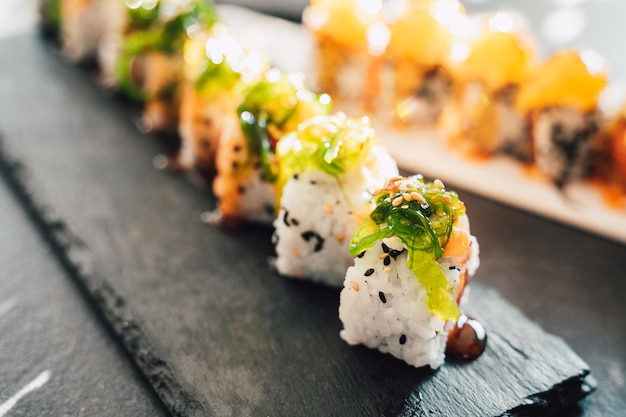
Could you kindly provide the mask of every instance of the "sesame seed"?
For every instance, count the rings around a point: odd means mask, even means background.
[[[360,288],[358,283],[354,281],[350,281],[350,284],[352,288],[356,291],[359,291]]]
[[[388,266],[384,268],[384,272],[389,273],[391,271],[391,267]]]
[[[396,207],[402,204],[403,200],[403,198],[402,196],[398,196],[392,201],[392,205],[395,207]]]
[[[343,242],[345,239],[345,235],[343,234],[339,234],[336,236],[336,240],[339,242]]]
[[[386,303],[386,299],[385,295],[381,290],[378,294],[380,299],[382,303]]]
[[[356,256],[359,258],[362,258],[364,256],[365,252],[364,250],[363,252],[362,252]]]
[[[403,205],[400,207],[403,209],[408,209],[409,207],[409,205],[405,205],[407,204]]]
[[[445,194],[442,197],[443,201],[449,204],[453,203],[452,202],[452,200],[450,196],[451,195]]]
[[[292,253],[295,258],[300,258],[300,253],[298,249],[294,247],[292,250]]]
[[[412,201],[412,197],[410,193],[403,193],[402,196],[404,199],[405,200],[408,202]]]
[[[402,334],[399,339],[399,343],[402,345],[404,345],[406,343],[407,339],[406,335]]]
[[[364,274],[366,276],[370,276],[376,271],[372,268],[368,269]]]
[[[298,226],[299,224],[299,220],[295,219],[297,218],[292,218],[291,220],[291,224],[295,226]]]
[[[440,189],[444,189],[445,187],[444,183],[439,179],[435,179],[434,181],[434,185],[438,188]]]
[[[391,261],[391,258],[388,256],[383,259],[383,263],[385,266],[389,266]]]
[[[438,194],[439,193],[439,189],[435,188],[431,188],[427,190],[426,189],[426,193],[430,195]]]
[[[390,249],[383,241],[382,244],[382,248],[383,252],[388,253],[389,253]]]
[[[415,200],[421,203],[424,203],[425,201],[424,197],[419,193],[415,191],[414,191],[410,193],[412,200]]]
[[[324,211],[330,214],[333,213],[334,210],[331,204],[327,203],[325,203],[324,206]]]

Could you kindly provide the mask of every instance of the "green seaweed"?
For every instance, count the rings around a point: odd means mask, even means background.
[[[460,310],[452,295],[450,286],[441,267],[436,260],[440,258],[450,237],[457,218],[465,214],[465,207],[455,192],[446,190],[433,183],[426,183],[421,175],[408,178],[410,186],[405,192],[417,192],[425,198],[423,202],[415,200],[408,201],[404,200],[399,204],[394,204],[395,199],[401,197],[391,189],[385,189],[374,198],[376,208],[355,233],[350,243],[350,253],[355,256],[369,249],[379,240],[394,236],[398,237],[408,249],[407,265],[414,273],[420,283],[425,287],[427,298],[427,306],[430,312],[443,320],[456,320],[460,315]]]
[[[294,129],[300,123],[314,116],[329,113],[331,105],[328,96],[318,96],[302,87],[298,86],[285,75],[276,76],[276,71],[271,76],[266,76],[254,84],[250,86],[237,110],[240,122],[249,152],[249,161],[255,156],[260,156],[264,180],[268,182],[276,182],[278,178],[278,162],[276,156],[276,144],[280,137],[274,137],[270,132],[278,132],[282,134]]]

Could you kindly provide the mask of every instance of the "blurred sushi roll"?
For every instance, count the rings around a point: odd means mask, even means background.
[[[58,38],[60,27],[60,4],[61,0],[39,0],[37,5],[38,9],[40,29],[41,29],[44,35],[47,35],[53,38]]]
[[[276,144],[282,136],[296,129],[299,123],[315,116],[329,113],[331,105],[330,97],[326,95],[316,95],[304,87],[304,77],[300,74],[294,73],[286,75],[275,69],[271,69],[246,89],[244,96],[237,108],[238,123],[223,127],[216,157],[216,176],[213,183],[213,190],[218,202],[216,211],[210,220],[226,226],[234,226],[246,222],[253,222],[271,224],[276,215],[276,189],[278,177],[278,161],[276,157]]]
[[[124,0],[50,0],[45,2],[50,6],[51,18],[55,15],[53,11],[58,7],[59,19],[59,34],[62,51],[65,57],[73,62],[95,61],[98,57],[99,48],[104,39],[112,33],[119,31],[118,26],[124,19]]]
[[[303,22],[313,35],[315,42],[315,76],[316,90],[330,95],[342,108],[358,114],[371,111],[380,92],[379,68],[382,61],[382,55],[388,41],[388,31],[382,20],[382,0],[312,0],[310,6],[303,11]]]
[[[304,278],[338,287],[342,286],[346,269],[354,263],[349,251],[349,241],[359,225],[372,211],[371,194],[384,185],[386,179],[398,174],[396,163],[378,141],[367,118],[350,118],[340,113],[335,115],[315,117],[302,123],[297,130],[280,139],[277,148],[277,155],[280,161],[279,175],[280,205],[278,216],[274,222],[275,230],[274,239],[277,256],[275,266],[280,274],[293,277]]]
[[[534,66],[535,48],[528,33],[514,16],[504,12],[499,12],[487,17],[478,34],[468,43],[466,51],[460,51],[459,61],[455,71],[460,84],[457,99],[448,110],[442,126],[454,140],[454,146],[468,153],[479,156],[490,156],[496,154],[507,154],[523,162],[530,162],[532,158],[532,147],[529,122],[527,116],[515,108],[515,100],[521,84],[526,80]]]
[[[613,114],[611,118],[604,123],[600,130],[598,142],[595,148],[590,177],[600,188],[604,202],[610,207],[619,210],[626,208],[626,107],[624,107],[617,114]]]
[[[471,235],[465,207],[455,192],[446,190],[441,181],[425,182],[420,175],[390,179],[385,187],[377,192],[374,197],[376,208],[355,233],[350,244],[351,253],[356,256],[354,265],[348,269],[340,296],[339,316],[343,324],[340,336],[351,345],[360,344],[389,353],[415,367],[429,365],[434,370],[444,362],[447,330],[461,315],[459,305],[463,292],[479,265],[479,248],[475,237]]]
[[[388,3],[389,15],[390,40],[385,53],[386,58],[392,69],[391,81],[393,94],[391,101],[396,118],[403,122],[431,125],[436,123],[444,108],[452,100],[453,84],[449,66],[449,59],[454,40],[453,28],[464,16],[464,8],[458,0],[403,0]]]
[[[129,29],[121,38],[115,64],[115,83],[123,93],[132,99],[142,103],[144,107],[141,123],[142,129],[146,131],[175,131],[178,125],[179,108],[184,77],[184,68],[183,47],[186,39],[211,28],[217,19],[216,10],[212,4],[204,0],[143,0],[127,5],[130,20]]]
[[[607,83],[607,79],[604,61],[597,53],[589,50],[583,52],[565,51],[557,52],[538,68],[531,77],[520,88],[516,101],[517,110],[531,116],[534,160],[537,168],[560,188],[572,181],[583,178],[588,173],[601,117],[598,107],[598,99]]]
[[[216,24],[207,36],[200,36],[187,40],[184,47],[185,67],[185,83],[180,110],[179,134],[182,140],[179,161],[184,168],[189,169],[193,168],[202,173],[209,173],[214,170],[216,153],[223,130],[231,130],[238,124],[237,107],[243,96],[245,87],[258,79],[267,68],[266,60],[258,53],[246,47],[234,37],[220,24]]]
[[[622,111],[622,112],[619,118],[614,125],[611,134],[610,146],[612,158],[612,164],[615,179],[624,192],[626,192],[626,109]]]

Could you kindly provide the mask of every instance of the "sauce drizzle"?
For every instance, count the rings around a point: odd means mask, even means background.
[[[447,341],[446,354],[448,358],[459,361],[470,361],[479,357],[483,352],[486,346],[487,340],[487,336],[485,328],[479,321],[467,316],[463,314],[449,332]]]

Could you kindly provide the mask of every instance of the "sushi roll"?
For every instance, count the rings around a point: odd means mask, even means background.
[[[388,40],[388,34],[382,20],[382,0],[312,0],[310,5],[303,12],[303,22],[314,37],[316,91],[329,94],[337,105],[348,111],[360,114],[364,111],[369,112],[373,111],[373,104],[380,92],[377,70],[381,62],[381,56]]]
[[[530,116],[534,158],[536,168],[561,189],[570,182],[585,177],[589,170],[601,116],[598,107],[598,99],[607,83],[604,61],[597,53],[589,50],[584,52],[566,51],[558,52],[553,55],[535,71],[533,75],[521,86],[515,103],[517,110]]]
[[[594,155],[592,163],[592,171],[590,176],[594,184],[599,185],[604,201],[608,207],[618,210],[623,210],[626,206],[626,107],[624,107],[602,126],[598,135],[599,139],[597,145],[594,150]]]
[[[97,60],[99,48],[104,39],[111,33],[119,30],[117,24],[124,19],[124,0],[58,0],[60,38],[62,50],[65,57],[73,62],[84,62]],[[53,8],[54,1],[48,1]]]
[[[500,11],[486,19],[479,33],[469,44],[469,49],[464,58],[459,64],[456,71],[460,86],[457,101],[447,110],[449,118],[451,112],[455,112],[455,119],[449,126],[443,125],[452,139],[454,147],[466,153],[478,156],[490,156],[496,154],[505,154],[523,162],[532,161],[532,145],[530,139],[529,123],[527,117],[515,108],[515,100],[520,86],[529,75],[535,64],[535,47],[528,34],[512,15]]]
[[[44,35],[49,36],[54,39],[58,40],[60,25],[60,4],[61,0],[39,0],[38,5],[39,23],[39,27]]]
[[[129,7],[131,30],[122,36],[115,64],[115,83],[123,93],[132,99],[142,103],[144,107],[141,123],[142,129],[146,131],[175,131],[178,125],[178,118],[184,75],[183,46],[187,38],[205,29],[209,30],[218,18],[213,4],[203,0],[194,0],[183,2],[172,0],[160,0],[156,2],[140,2]]]
[[[308,279],[341,288],[347,268],[354,263],[349,251],[349,242],[357,227],[372,212],[371,193],[383,186],[386,179],[398,174],[396,163],[378,141],[367,118],[350,118],[340,113],[332,116],[318,116],[302,123],[297,130],[280,139],[277,148],[277,155],[280,161],[279,175],[280,205],[278,216],[274,222],[275,230],[276,267],[279,273],[286,276]]]
[[[211,173],[214,169],[215,157],[220,137],[225,125],[237,125],[237,106],[242,99],[245,87],[261,76],[268,66],[260,54],[245,47],[222,26],[217,23],[208,36],[190,39],[186,42],[184,52],[186,57],[185,72],[185,83],[180,110],[179,132],[182,142],[179,159],[180,164],[187,170],[192,168],[201,173]]]
[[[259,80],[248,87],[237,109],[238,123],[223,127],[216,155],[216,176],[213,183],[213,190],[217,200],[217,209],[208,220],[226,226],[237,226],[246,222],[254,222],[271,225],[276,216],[276,189],[278,177],[278,161],[275,154],[276,144],[281,137],[294,130],[303,121],[315,116],[330,113],[331,101],[328,95],[316,95],[304,87],[304,76],[296,73],[286,75],[275,69],[270,69]]]
[[[432,125],[436,123],[444,108],[452,100],[453,84],[449,66],[449,58],[455,37],[451,25],[464,17],[464,9],[460,2],[455,0],[406,0],[389,3],[393,5],[389,24],[390,32],[390,40],[384,55],[391,68],[391,80],[393,95],[391,103],[396,120],[406,123],[415,123],[423,125]]]
[[[390,179],[385,187],[376,193],[374,199],[376,206],[371,215],[359,227],[351,240],[350,249],[355,258],[354,265],[347,270],[340,297],[339,316],[343,324],[340,336],[351,345],[362,344],[388,353],[416,367],[427,366],[435,369],[443,363],[448,329],[460,316],[459,302],[470,278],[479,266],[479,251],[477,240],[471,234],[465,207],[455,192],[446,190],[441,181],[425,182],[421,176],[417,176]]]

